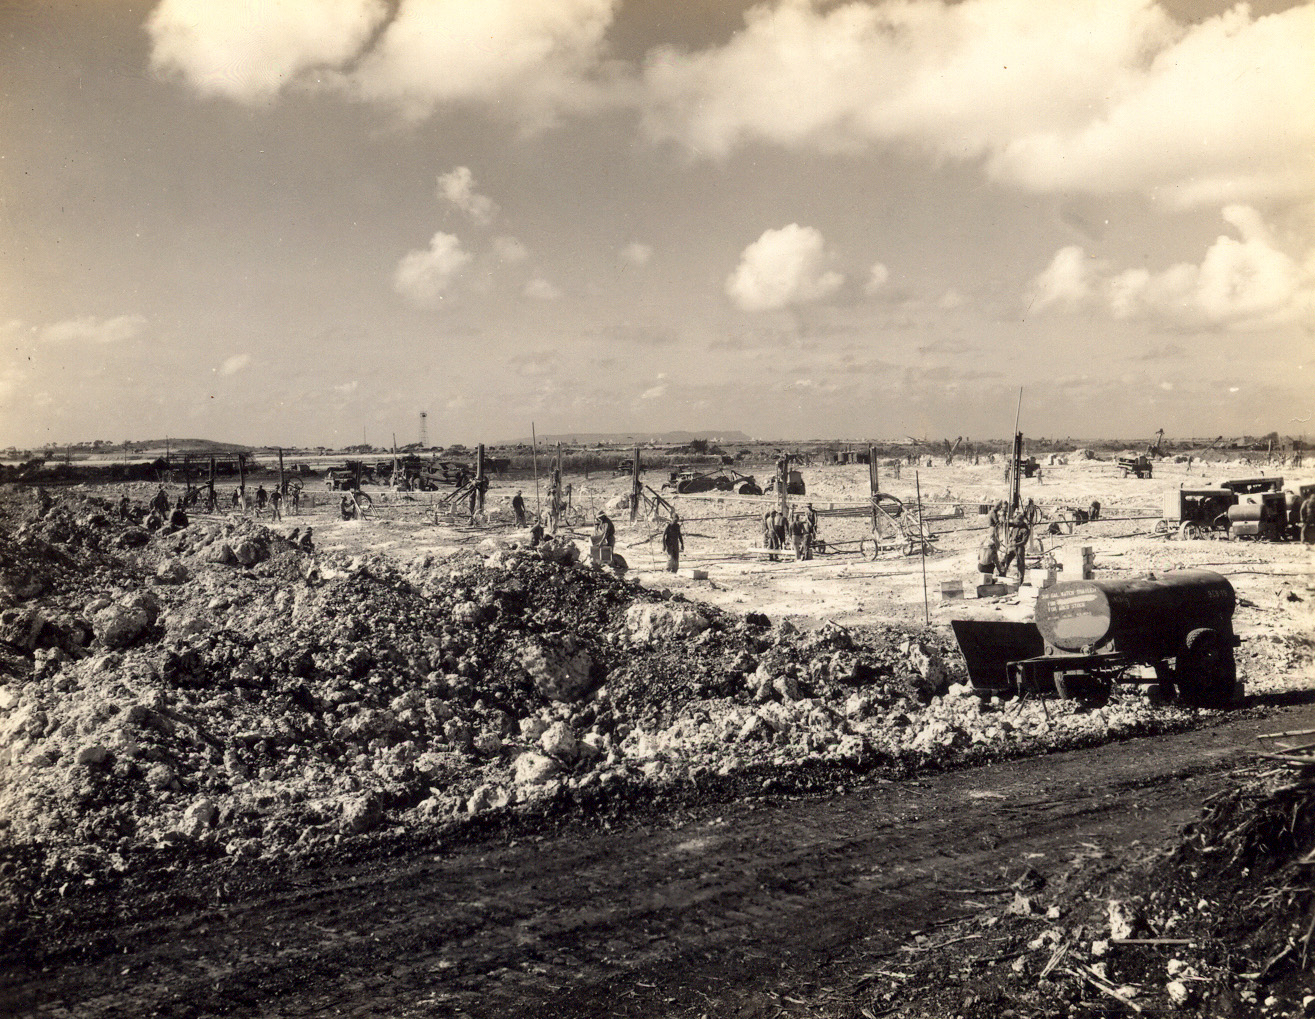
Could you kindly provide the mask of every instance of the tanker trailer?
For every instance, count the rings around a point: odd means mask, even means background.
[[[1182,570],[1139,579],[1064,582],[1043,590],[1038,597],[1033,623],[955,620],[952,625],[974,687],[979,693],[1059,694],[1094,706],[1105,703],[1114,682],[1154,682],[1186,704],[1217,707],[1232,702],[1239,694],[1233,650],[1239,642],[1231,626],[1237,597],[1226,578],[1206,570]]]

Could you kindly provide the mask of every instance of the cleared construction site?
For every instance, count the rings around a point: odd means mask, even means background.
[[[62,1015],[196,1008],[195,1014],[317,999],[307,984],[398,1006],[421,987],[443,1014],[494,1015],[562,994],[580,1014],[696,1014],[718,980],[726,1007],[804,1015],[1052,1014],[1058,1007],[1213,1011],[1272,998],[1305,1008],[1311,892],[1302,882],[1315,815],[1309,788],[1314,585],[1300,508],[1313,489],[1299,452],[1031,447],[1020,432],[1012,442],[884,445],[480,448],[376,455],[259,451],[218,459],[172,451],[137,468],[112,459],[16,464],[4,492],[0,806],[8,957],[0,998],[17,1015],[58,999]],[[1213,813],[1169,856],[1143,858],[1098,810],[1089,842],[1018,846],[953,868],[958,906],[914,854],[901,865],[923,875],[895,914],[838,903],[845,858],[811,823],[794,850],[772,850],[788,885],[730,886],[703,862],[708,898],[668,869],[679,858],[726,858],[732,813],[748,831],[876,796],[908,796],[934,776],[977,790],[964,802],[1013,809],[990,775],[1040,758],[1148,784],[1186,811],[1204,780]],[[490,858],[529,881],[532,844],[554,854],[634,852],[638,832],[692,832],[638,867],[666,890],[645,908],[618,887],[550,939],[543,910],[509,884],[494,915],[461,919],[436,901],[408,922],[429,930],[418,967],[399,969],[335,924],[295,920],[286,962],[256,944],[217,979],[137,932],[146,924],[236,932],[204,911],[287,906],[304,894],[352,913],[360,880],[393,882],[424,858],[464,881]],[[169,977],[86,1002],[108,967],[140,950]],[[744,944],[797,960],[768,979],[751,951],[706,967],[691,957]],[[998,812],[964,813],[965,829],[933,838],[1008,840]],[[1199,732],[1238,746],[1187,750],[1185,782],[1170,744]],[[1156,870],[1199,850],[1216,854],[1169,879]],[[1023,561],[981,564],[992,537]],[[52,986],[44,974],[71,951],[81,960]],[[947,789],[923,809],[940,815],[964,793]],[[812,938],[795,929],[813,910],[829,911]],[[1168,946],[1179,963],[1158,972],[1147,958]],[[863,843],[885,824],[872,816],[849,836]],[[911,836],[926,824],[891,802]],[[737,936],[726,916],[760,916]],[[1227,831],[1208,827],[1226,805]],[[611,1012],[621,985],[634,996]]]

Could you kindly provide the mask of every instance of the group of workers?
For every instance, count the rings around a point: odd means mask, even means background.
[[[762,523],[763,543],[769,551],[769,561],[779,561],[778,550],[785,550],[787,539],[791,542],[796,560],[812,560],[813,548],[817,540],[818,516],[810,501],[804,510],[796,511],[792,519],[787,520],[786,514],[777,506],[763,513]]]

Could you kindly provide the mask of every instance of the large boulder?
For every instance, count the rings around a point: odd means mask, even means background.
[[[120,603],[103,608],[96,612],[92,619],[93,629],[96,637],[105,648],[118,649],[128,647],[142,637],[151,626],[151,620],[147,611],[140,607],[126,607]]]
[[[561,771],[561,765],[552,758],[540,753],[528,752],[519,756],[516,760],[514,770],[514,780],[517,786],[527,786],[542,785],[555,777]]]
[[[700,634],[712,624],[695,606],[689,604],[664,602],[660,603],[635,603],[627,609],[625,620],[627,631],[635,643],[651,643],[678,637],[691,637]]]
[[[573,702],[584,696],[591,687],[592,662],[587,652],[579,648],[574,638],[568,635],[556,645],[532,644],[526,650],[522,663],[536,690],[544,697],[554,701]]]

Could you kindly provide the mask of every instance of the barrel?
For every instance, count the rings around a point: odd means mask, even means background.
[[[1259,502],[1241,502],[1230,507],[1227,514],[1229,522],[1234,523],[1246,521],[1261,521],[1264,517],[1264,506]]]
[[[1223,576],[1208,570],[1181,570],[1141,579],[1063,582],[1040,592],[1035,611],[1035,625],[1049,645],[1071,653],[1088,648],[1119,651],[1138,657],[1159,657],[1176,654],[1188,631],[1208,626],[1229,635],[1237,598],[1230,583]]]

